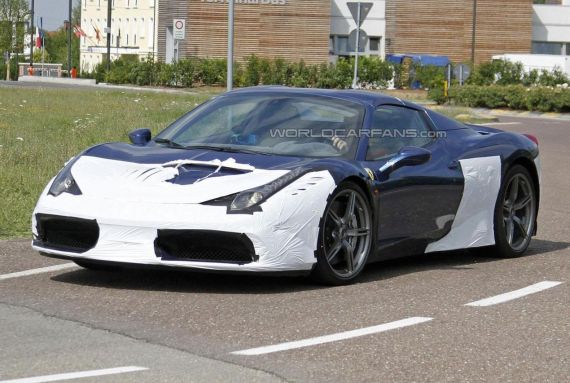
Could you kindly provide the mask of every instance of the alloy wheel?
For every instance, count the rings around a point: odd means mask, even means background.
[[[338,277],[347,278],[359,273],[365,263],[371,244],[371,222],[369,210],[363,196],[355,190],[347,189],[337,194],[329,205],[325,217],[323,234],[324,254],[327,262],[332,270]]]

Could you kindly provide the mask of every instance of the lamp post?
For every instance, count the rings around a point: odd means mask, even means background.
[[[473,0],[473,10],[472,31],[472,37],[471,56],[471,60],[473,66],[475,63],[475,57],[476,33],[477,13],[477,0]]]
[[[72,54],[72,4],[72,0],[69,0],[68,9],[68,17],[69,23],[67,32],[68,46],[68,53],[67,57],[68,65],[68,77],[71,77]]]
[[[234,10],[235,2],[234,0],[230,0],[228,4],[228,40],[227,63],[227,91],[231,91],[233,88],[233,60],[234,38]]]
[[[34,8],[35,10],[34,0],[31,0],[31,28],[30,47],[30,68],[33,67],[33,48],[35,43],[34,40]]]
[[[107,72],[109,72],[111,68],[111,31],[112,23],[111,25],[112,9],[112,4],[113,0],[107,0],[108,5],[107,8],[107,20],[106,41],[107,61],[106,66]],[[154,35],[153,37],[153,46],[154,44]],[[154,23],[154,18],[153,21]],[[153,28],[154,29],[154,25]],[[154,30],[153,31],[154,34]]]

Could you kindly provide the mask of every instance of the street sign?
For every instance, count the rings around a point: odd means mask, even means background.
[[[176,40],[184,40],[185,38],[185,32],[186,28],[185,27],[186,23],[185,19],[174,19],[173,22],[173,38]]]
[[[364,30],[360,30],[359,35],[359,45],[358,43],[359,50],[358,50],[360,53],[365,52],[365,49],[367,45],[368,40],[368,36]],[[356,45],[357,29],[353,29],[349,35],[348,42],[348,48],[349,52],[355,52],[356,50]]]
[[[362,24],[365,20],[369,13],[373,5],[373,3],[367,2],[348,2],[347,4],[350,11],[355,22],[358,23],[358,9],[359,3],[361,8],[360,11],[360,22],[359,26],[362,26]]]

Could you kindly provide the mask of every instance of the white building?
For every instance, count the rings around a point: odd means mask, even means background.
[[[570,56],[570,0],[562,0],[562,5],[534,5],[532,43],[532,54],[562,55],[566,55]]]
[[[157,49],[156,40],[157,0],[81,0],[81,27],[85,35],[81,37],[80,48],[81,71],[92,72],[98,64],[105,61],[107,50],[107,33],[106,35],[108,1],[112,1],[111,38],[111,59],[115,60],[122,55],[136,55],[142,58],[156,55]]]
[[[370,7],[368,14],[362,13],[363,19],[361,30],[364,42],[359,50],[366,55],[372,55],[379,56],[383,58],[385,54],[386,9],[386,0],[369,0],[367,1],[362,1],[361,10],[368,6]],[[356,1],[338,0],[333,0],[331,12],[331,35],[329,44],[331,56],[334,58],[341,56],[348,56],[353,55],[356,49],[351,43],[350,35],[355,33],[357,25],[355,20],[349,8],[349,3],[356,3]]]

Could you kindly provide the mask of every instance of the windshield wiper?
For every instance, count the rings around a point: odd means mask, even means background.
[[[154,141],[157,143],[161,144],[165,144],[169,147],[174,148],[183,149],[187,148],[185,146],[169,139],[161,138],[156,138]]]
[[[247,149],[243,148],[222,146],[222,147],[217,146],[199,145],[191,145],[187,146],[184,146],[184,148],[189,150],[194,149],[199,149],[217,151],[221,152],[240,153],[252,154],[261,155],[272,155],[269,153],[261,152]]]

